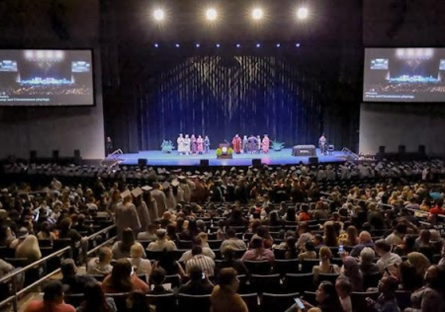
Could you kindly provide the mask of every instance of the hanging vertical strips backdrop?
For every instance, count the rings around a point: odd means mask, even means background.
[[[317,80],[302,73],[296,65],[286,62],[276,56],[192,56],[161,65],[163,69],[158,71],[143,83],[136,85],[139,100],[138,111],[139,149],[159,149],[163,139],[175,141],[178,133],[201,135],[209,135],[213,147],[226,140],[230,141],[235,134],[244,135],[259,135],[268,134],[271,139],[285,142],[285,145],[316,143],[322,129],[323,99],[322,88]]]

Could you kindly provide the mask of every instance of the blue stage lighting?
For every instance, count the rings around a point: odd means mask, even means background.
[[[196,48],[199,48],[200,46],[200,44],[198,42],[196,45]]]
[[[258,42],[256,45],[257,48],[260,48],[261,46],[260,42],[259,44]]]
[[[300,43],[296,43],[295,47],[296,45],[296,47],[300,47]]]
[[[242,46],[240,44],[236,44],[236,47],[239,48]]]
[[[216,45],[217,48],[220,48],[220,44],[218,42]]]
[[[278,43],[276,45],[277,48],[281,47],[281,45],[282,44]]]
[[[178,48],[180,47],[180,44],[177,44],[175,45],[177,49]]]
[[[155,43],[154,46],[156,48],[160,47],[159,46],[159,44]]]

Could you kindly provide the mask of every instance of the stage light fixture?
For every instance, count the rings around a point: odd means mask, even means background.
[[[236,44],[236,47],[239,48],[242,46],[240,44]]]
[[[177,47],[175,48],[179,48],[180,46],[181,45],[177,43],[175,46]]]
[[[300,47],[300,43],[296,43],[295,45],[297,48]]]
[[[216,45],[216,48],[220,48],[220,44],[218,42]]]
[[[299,7],[297,11],[297,15],[298,19],[299,19],[303,20],[308,18],[309,14],[309,10],[305,7]]]
[[[64,57],[64,52],[59,50],[60,51],[56,51],[55,53],[55,57],[59,59],[65,58]]]
[[[195,46],[197,47],[195,48],[199,48],[200,46],[200,44],[198,42]]]
[[[34,54],[33,51],[27,50],[29,51],[25,51],[25,56],[27,59],[31,59],[34,58]]]
[[[165,19],[165,12],[161,9],[156,9],[155,11],[154,9],[153,16],[156,21],[161,21]]]
[[[262,19],[264,14],[262,9],[260,8],[256,8],[252,10],[252,17],[254,20],[258,20]]]
[[[43,59],[44,58],[44,54],[43,51],[37,51],[36,55],[37,57],[37,59]]]
[[[260,42],[259,44],[258,42],[256,45],[257,48],[260,48],[261,46]]]
[[[206,12],[206,16],[207,20],[211,21],[215,21],[217,17],[217,11],[213,8],[208,8]]]
[[[155,43],[154,46],[156,48],[160,47],[159,46],[159,44]]]
[[[280,48],[281,46],[280,42],[279,44],[278,42],[276,45],[277,48]]]

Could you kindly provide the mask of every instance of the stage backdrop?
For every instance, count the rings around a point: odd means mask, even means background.
[[[226,140],[230,142],[235,134],[244,135],[261,135],[268,134],[271,139],[281,141],[287,145],[316,143],[323,127],[322,120],[323,95],[321,84],[299,69],[296,65],[277,56],[215,55],[209,56],[200,55],[185,57],[172,63],[171,59],[162,64],[157,64],[164,69],[157,71],[143,83],[136,86],[138,97],[138,113],[139,149],[159,149],[163,139],[172,140],[176,144],[178,133],[209,136],[213,147]]]

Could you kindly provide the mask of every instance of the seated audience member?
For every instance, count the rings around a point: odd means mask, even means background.
[[[147,305],[147,301],[145,295],[142,291],[138,290],[137,290],[130,292],[130,293],[126,301],[127,312],[156,312],[154,307]]]
[[[168,251],[177,250],[176,244],[172,241],[169,241],[167,238],[165,229],[158,229],[156,232],[157,240],[154,242],[152,242],[148,245],[147,250],[154,251],[161,251],[165,250]]]
[[[363,275],[355,258],[348,256],[343,259],[343,265],[341,269],[342,276],[344,276],[349,280],[351,284],[352,290],[356,292],[359,291],[363,291]]]
[[[103,247],[99,249],[98,253],[98,257],[93,258],[88,262],[87,269],[87,274],[100,275],[107,275],[111,273],[112,269],[112,267],[111,262],[113,258],[113,254],[110,248],[106,247]]]
[[[117,312],[117,308],[113,298],[109,297],[106,297],[104,292],[102,289],[100,284],[96,282],[88,282],[85,287],[84,298],[84,302],[77,308],[77,312]]]
[[[235,250],[246,250],[247,248],[245,243],[243,240],[236,237],[236,231],[232,228],[228,228],[226,231],[227,239],[222,242],[220,249],[222,254],[226,248],[230,247]]]
[[[158,228],[157,224],[153,223],[149,225],[147,231],[138,233],[137,238],[139,240],[154,241],[157,239],[156,232]]]
[[[317,258],[317,254],[315,250],[315,246],[313,242],[309,241],[305,243],[304,247],[300,253],[298,257],[298,260],[301,261],[305,260],[316,259]]]
[[[391,252],[391,246],[386,240],[380,239],[375,244],[375,248],[376,254],[381,258],[377,262],[377,266],[379,267],[380,273],[384,273],[387,268],[391,273],[396,274],[398,266],[403,262],[400,256],[396,254]]]
[[[431,261],[433,260],[433,256],[435,252],[435,248],[431,242],[431,233],[429,230],[425,229],[420,232],[420,236],[419,237],[416,241],[416,250],[424,255]]]
[[[305,222],[311,220],[311,218],[309,212],[309,206],[307,204],[303,204],[301,207],[301,210],[299,214],[298,215],[298,221],[303,222]]]
[[[153,269],[150,275],[150,282],[152,285],[151,289],[147,292],[150,294],[157,295],[163,294],[172,293],[172,290],[166,290],[163,284],[164,284],[166,277],[166,271],[161,268],[157,268]]]
[[[172,252],[164,250],[161,254],[158,261],[154,262],[152,266],[152,270],[156,268],[161,268],[165,270],[167,275],[176,275],[176,274],[180,275],[183,280],[186,276],[186,275],[181,265],[175,259]]]
[[[337,233],[336,233],[334,225],[329,223],[330,224],[325,225],[324,230],[324,245],[330,247],[338,247],[338,244]]]
[[[43,292],[43,300],[34,300],[30,302],[27,306],[24,311],[27,312],[75,312],[76,310],[73,306],[64,303],[64,297],[63,284],[59,281],[55,280],[51,280],[44,285]]]
[[[380,272],[379,268],[374,262],[375,257],[375,253],[374,250],[368,247],[365,247],[360,253],[360,260],[359,267],[364,276],[367,275],[375,274],[379,272]]]
[[[396,278],[392,276],[385,276],[380,280],[378,287],[379,292],[381,293],[377,300],[375,301],[369,298],[370,297],[366,298],[368,306],[372,311],[378,312],[382,311],[387,312],[398,312],[400,311],[397,300],[395,296],[395,292],[398,287],[398,282]]]
[[[415,251],[415,241],[416,241],[414,236],[406,236],[403,238],[403,242],[402,244],[395,247],[394,249],[394,253],[395,253],[402,257],[402,256],[406,256],[410,253],[414,251]]]
[[[257,235],[263,239],[263,246],[266,248],[271,248],[273,244],[273,238],[270,236],[269,231],[267,227],[260,225],[257,229],[256,235]]]
[[[399,277],[401,289],[407,291],[414,291],[422,287],[423,285],[423,275],[418,274],[417,269],[408,261],[404,261],[400,266],[399,272]]]
[[[344,278],[340,278],[336,280],[335,289],[336,289],[342,308],[343,308],[342,312],[352,312],[352,304],[350,294],[352,291],[352,287],[348,279]]]
[[[297,242],[297,247],[301,249],[307,241],[311,241],[313,240],[313,236],[310,229],[309,224],[306,222],[301,222],[298,226],[297,233],[298,231],[298,236],[299,238]]]
[[[343,245],[352,247],[358,245],[360,242],[360,240],[357,235],[357,230],[355,226],[349,226],[347,229],[347,234],[346,239],[344,239],[342,243]]]
[[[134,244],[131,248],[131,257],[128,259],[133,267],[137,275],[144,274],[149,275],[151,272],[151,264],[150,260],[144,259],[142,257],[144,253],[144,250],[142,245],[138,244]]]
[[[247,260],[250,261],[262,261],[266,260],[272,263],[275,261],[275,257],[273,252],[271,250],[263,248],[263,240],[261,237],[254,235],[251,240],[251,241],[249,245],[249,250],[247,250],[244,254],[241,259],[243,261]]]
[[[333,312],[337,312],[342,311],[342,306],[334,285],[327,281],[321,282],[316,291],[316,296],[315,298],[317,302],[317,308],[320,310],[315,310],[313,305],[303,300],[301,300],[305,307],[308,312],[312,311]],[[293,312],[300,311],[296,304],[290,308],[285,312]]]
[[[215,259],[215,253],[208,247],[203,246],[204,243],[200,237],[196,237],[194,240],[194,244],[201,247],[202,249],[202,253],[203,255],[211,258],[211,259]],[[183,262],[185,263],[193,257],[192,255],[192,251],[190,250],[185,252],[184,253],[179,260],[179,262]]]
[[[49,240],[52,242],[56,239],[56,235],[51,231],[51,226],[49,222],[48,221],[44,221],[41,225],[40,230],[37,234],[37,238],[40,240]]]
[[[249,312],[246,304],[238,294],[236,293],[239,287],[239,281],[237,277],[237,273],[234,269],[230,268],[225,268],[220,271],[218,278],[219,284],[214,287],[212,294],[210,298],[211,303],[212,307],[212,312],[225,312],[229,311],[234,312]]]
[[[226,247],[222,255],[223,256],[223,260],[217,264],[216,272],[218,272],[224,268],[232,268],[236,270],[237,271],[237,275],[243,275],[248,274],[247,268],[245,267],[244,263],[240,260],[235,258],[235,250],[230,247]]]
[[[413,292],[411,296],[411,301],[412,307],[405,309],[405,312],[434,312],[445,311],[444,292],[445,288],[444,284],[445,276],[444,269],[438,266],[432,265],[426,272],[424,279],[425,286]]]
[[[360,253],[364,248],[369,247],[373,249],[374,247],[374,243],[373,241],[370,233],[366,231],[362,231],[359,235],[359,244],[355,246],[352,250],[350,254],[350,256],[355,257],[359,257]]]
[[[403,239],[404,237],[407,233],[407,227],[406,225],[402,223],[398,223],[395,228],[393,232],[388,236],[385,239],[385,240],[390,246],[399,245],[403,243]]]
[[[325,245],[324,244],[324,243],[322,235],[318,234],[317,234],[313,236],[313,240],[312,240],[314,244],[315,248],[319,248]]]
[[[192,267],[197,266],[201,268],[208,276],[214,276],[215,263],[213,259],[209,257],[202,254],[202,247],[198,245],[194,245],[196,246],[193,246],[191,251],[192,255],[192,257],[186,264],[186,273],[189,274]]]
[[[72,294],[80,294],[84,293],[85,289],[85,285],[90,282],[95,282],[95,279],[87,275],[77,275],[77,268],[75,264],[73,259],[67,259],[63,260],[62,259],[61,268],[62,277],[61,281],[63,285],[67,287],[65,292]]]
[[[105,293],[114,293],[129,292],[133,290],[140,290],[147,294],[149,288],[147,284],[140,279],[138,277],[133,271],[132,267],[130,263],[127,259],[119,259],[114,265],[111,274],[106,277],[101,285],[101,286]]]
[[[195,266],[190,269],[190,281],[180,287],[178,291],[180,293],[191,295],[202,295],[211,294],[213,290],[214,286],[209,280],[207,276],[199,266]]]
[[[337,264],[331,264],[330,260],[332,257],[332,253],[329,247],[324,246],[320,248],[319,253],[320,261],[320,265],[316,266],[313,267],[314,278],[314,282],[316,283],[318,282],[318,278],[320,273],[340,273],[340,270]]]
[[[22,258],[26,259],[26,264],[30,264],[40,259],[41,259],[42,255],[39,246],[37,237],[33,235],[28,235],[24,240],[20,242],[16,248],[15,253],[15,257],[18,258]]]
[[[11,272],[15,269],[14,266],[13,266],[7,262],[1,259],[0,260],[0,278],[1,278]]]
[[[290,259],[297,259],[298,253],[296,246],[296,244],[297,240],[292,236],[291,236],[286,239],[285,258],[285,259],[289,260]]]
[[[407,255],[407,260],[412,266],[416,268],[417,275],[424,276],[427,270],[431,265],[431,264],[427,257],[424,255],[418,252],[413,252]]]
[[[115,260],[116,259],[117,260],[122,258],[126,258],[130,257],[131,247],[134,245],[140,245],[142,249],[143,249],[142,245],[138,242],[135,240],[133,230],[130,228],[126,228],[122,233],[122,240],[115,242],[112,248],[112,252]],[[143,253],[143,258],[147,258],[144,250]]]

